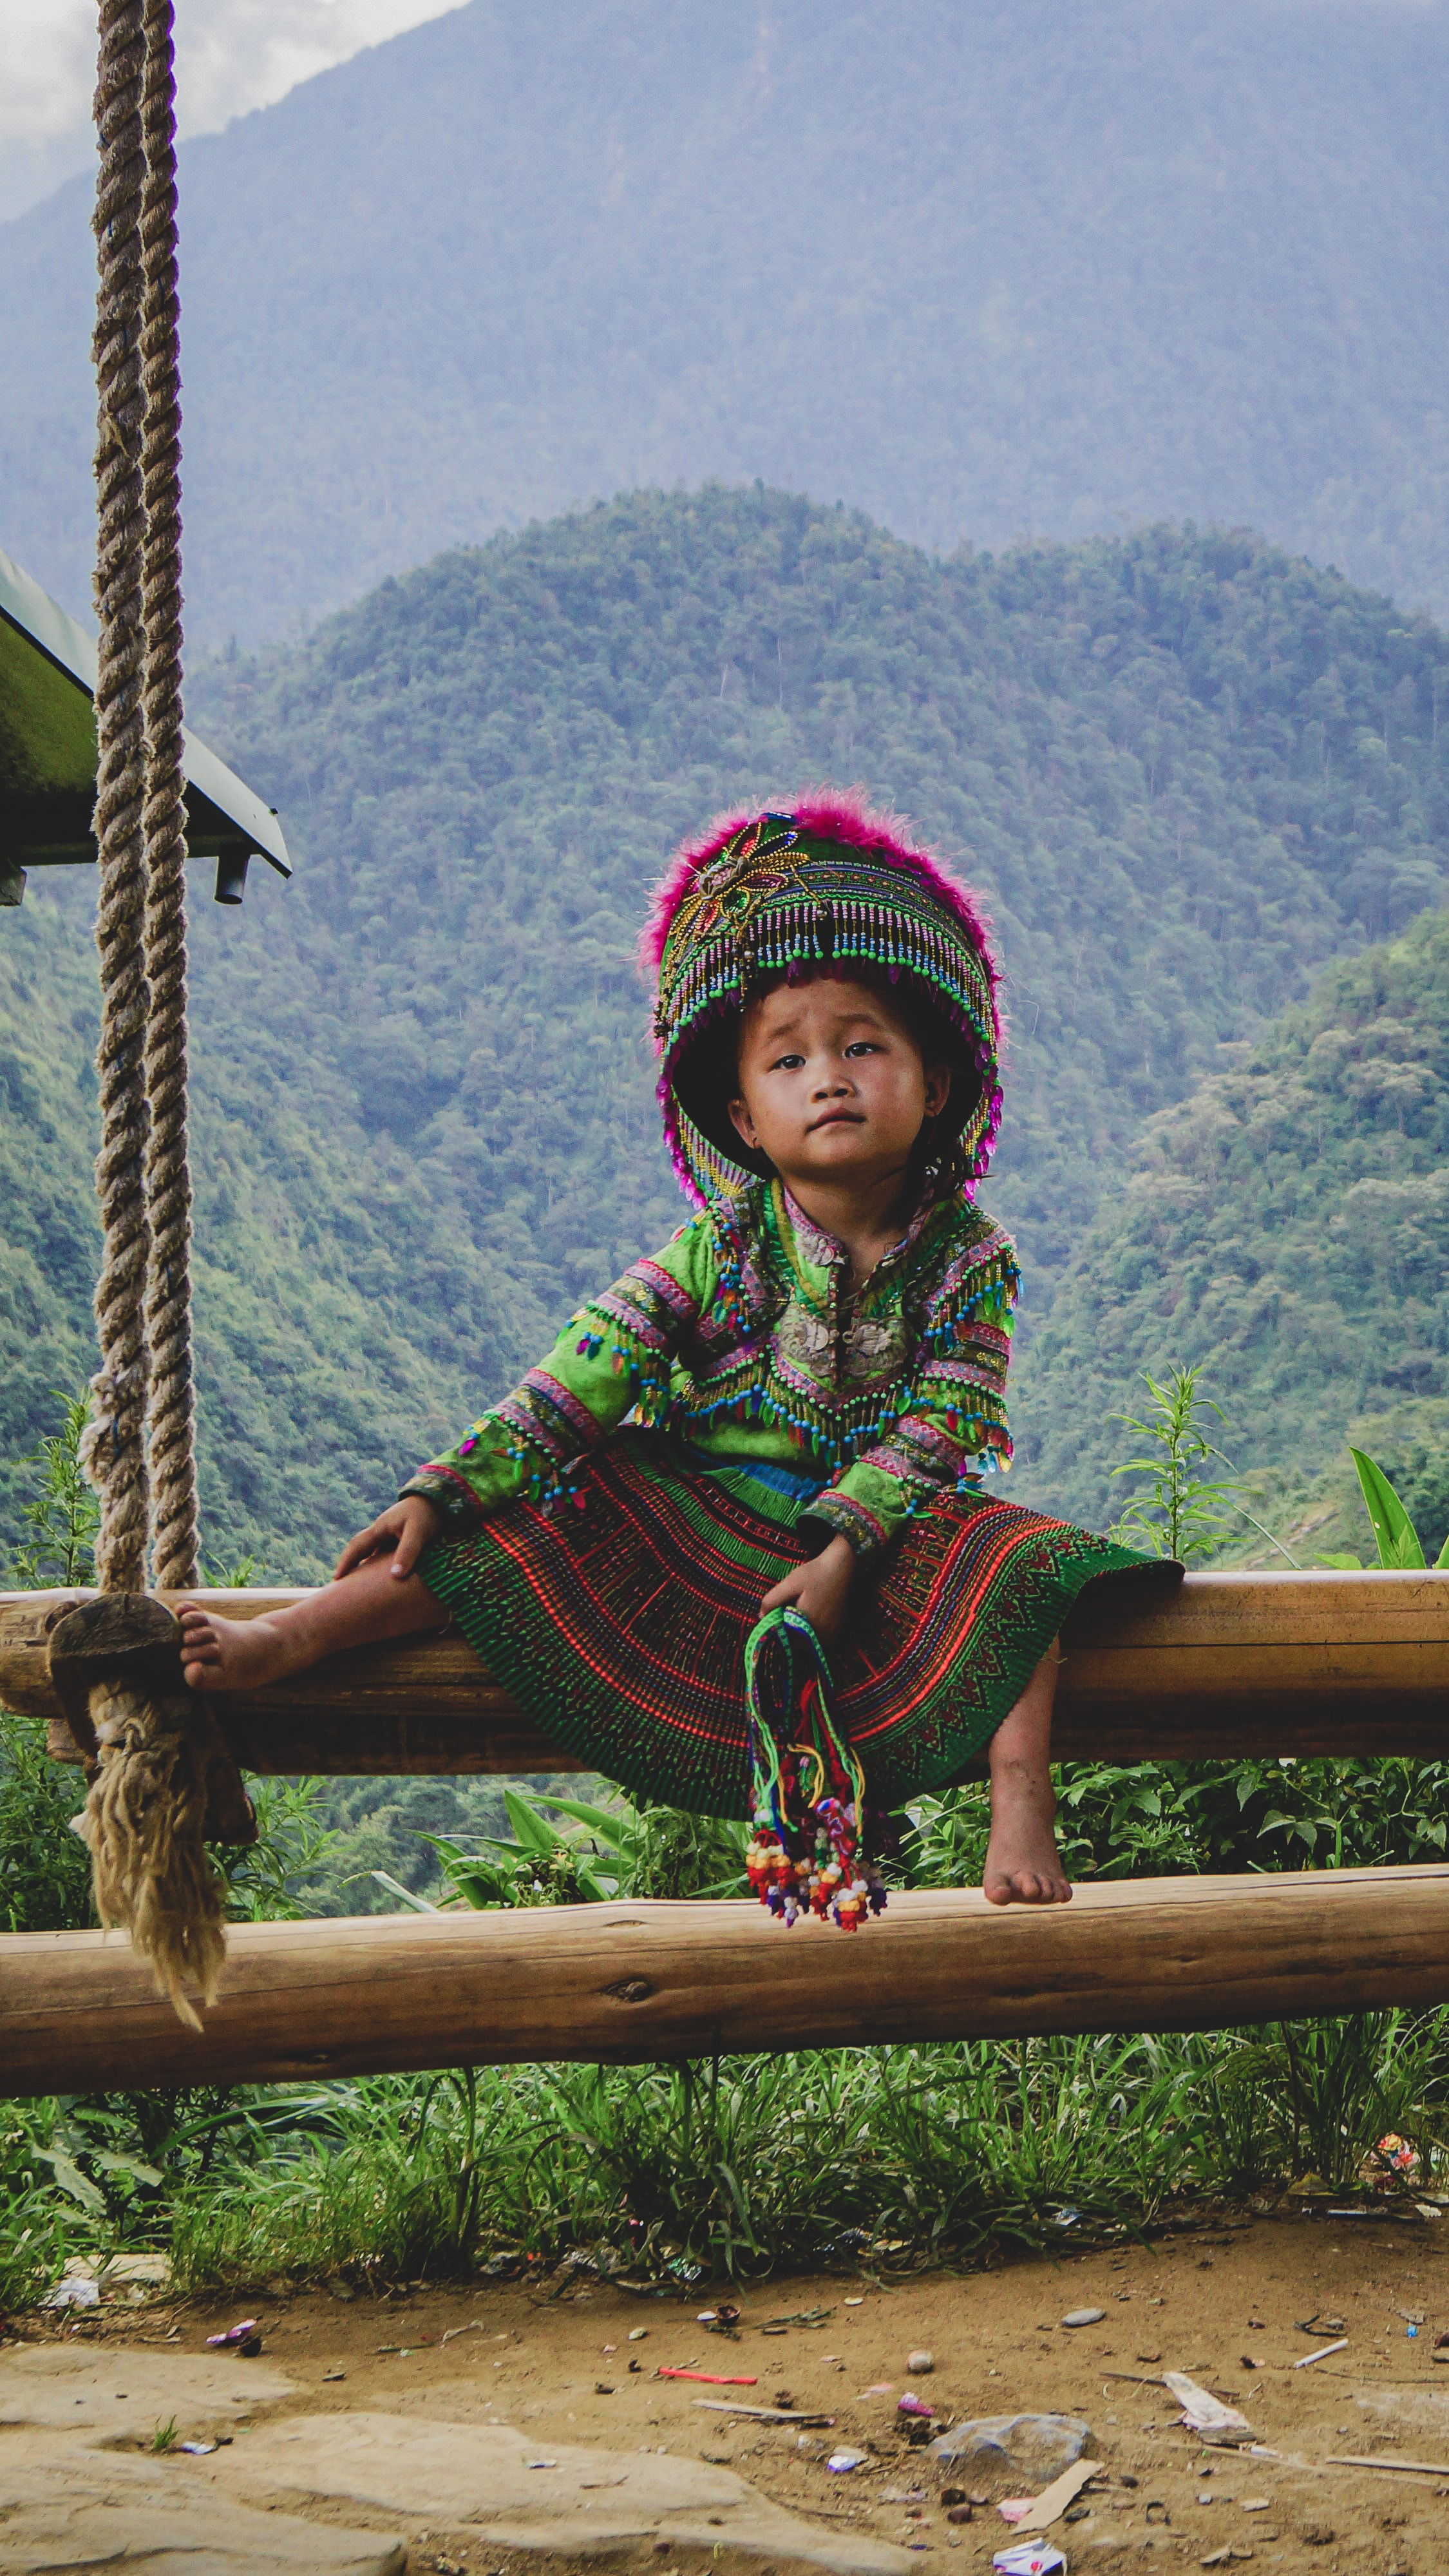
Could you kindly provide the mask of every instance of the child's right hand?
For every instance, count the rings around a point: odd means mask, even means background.
[[[408,1495],[397,1502],[348,1542],[337,1562],[334,1579],[339,1580],[375,1556],[392,1553],[391,1574],[401,1580],[412,1574],[423,1548],[443,1531],[443,1516],[421,1495]]]

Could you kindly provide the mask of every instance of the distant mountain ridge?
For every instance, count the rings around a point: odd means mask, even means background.
[[[1113,1410],[1142,1408],[1141,1370],[1160,1376],[1171,1362],[1201,1366],[1226,1427],[1207,1416],[1208,1431],[1276,1495],[1298,1499],[1329,1469],[1304,1526],[1307,1540],[1356,1548],[1371,1563],[1375,1547],[1344,1456],[1347,1439],[1368,1440],[1403,1490],[1433,1562],[1449,1523],[1449,962],[1449,913],[1424,914],[1397,940],[1328,970],[1310,997],[1146,1128],[1125,1184],[1108,1192],[1029,1354],[1034,1487],[1097,1519],[1121,1502],[1109,1469],[1129,1451]]]
[[[1160,517],[1246,524],[1414,603],[1449,603],[1449,10],[1334,0],[954,0],[726,0],[692,11],[671,0],[474,0],[183,150],[188,597],[193,644],[270,636],[449,545],[638,484],[755,479],[860,506],[918,543],[1001,545],[1025,531],[1072,539]],[[92,254],[85,183],[0,230],[0,540],[76,612],[89,598]]]

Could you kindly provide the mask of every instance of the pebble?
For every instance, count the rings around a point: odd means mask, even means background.
[[[1061,2321],[1065,2328],[1080,2328],[1095,2324],[1104,2320],[1105,2312],[1101,2307],[1086,2307],[1073,2310],[1065,2314]]]
[[[928,2375],[935,2370],[934,2356],[929,2350],[919,2349],[908,2354],[906,2364],[907,2373],[918,2375]]]

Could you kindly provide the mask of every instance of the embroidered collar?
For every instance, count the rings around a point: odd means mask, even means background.
[[[849,1266],[850,1256],[846,1246],[815,1223],[780,1180],[768,1185],[778,1219],[783,1216],[805,1261],[818,1268],[833,1272]],[[875,1282],[884,1270],[903,1259],[914,1247],[940,1202],[925,1197],[901,1236],[878,1260],[856,1293]]]

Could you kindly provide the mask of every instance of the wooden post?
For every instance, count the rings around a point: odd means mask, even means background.
[[[1402,1755],[1433,1758],[1449,1755],[1449,1573],[1192,1574],[1169,1600],[1128,1611],[1108,1593],[1086,1597],[1066,1629],[1055,1744],[1061,1758],[1127,1760],[1244,1755]],[[459,1634],[452,1632],[338,1655],[282,1686],[210,1702],[225,1738],[242,1769],[261,1774],[539,1772],[581,1767],[495,1684]],[[52,1720],[54,1751],[73,1759],[46,1667],[47,1625],[84,1594],[0,1594],[0,1703]],[[228,1615],[249,1617],[299,1596],[294,1592],[246,1591],[205,1596]]]
[[[345,2076],[378,2071],[540,2060],[634,2062],[756,2050],[1066,2032],[1216,2028],[1272,2018],[1449,2001],[1449,1867],[1109,1882],[1080,1888],[1066,1908],[993,1908],[975,1891],[893,1896],[885,1918],[850,1936],[810,1922],[785,1931],[752,1902],[629,1902],[550,1909],[232,1926],[223,1994],[199,2033],[183,2029],[126,1946],[86,1932],[0,1938],[0,2082],[10,2095]]]

